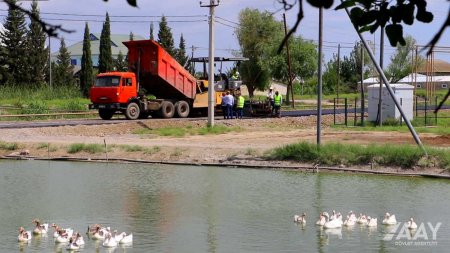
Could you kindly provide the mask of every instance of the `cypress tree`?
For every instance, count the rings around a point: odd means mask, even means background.
[[[88,97],[89,95],[89,90],[94,80],[93,69],[93,65],[91,55],[90,34],[89,30],[88,23],[86,23],[85,28],[83,44],[83,52],[81,60],[80,84],[80,88],[83,95],[83,96]]]
[[[151,22],[150,27],[150,39],[153,40],[154,40],[154,34],[153,36],[154,31],[154,27],[153,22]]]
[[[29,68],[28,73],[30,77],[30,81],[33,80],[37,85],[41,84],[45,82],[46,73],[45,71],[47,66],[48,56],[48,51],[45,47],[46,37],[41,25],[33,19],[31,19],[27,35],[28,43],[28,66]],[[40,17],[40,13],[37,1],[33,0],[31,7],[33,15],[39,19]]]
[[[27,71],[28,57],[26,38],[26,33],[27,33],[24,13],[17,9],[10,9],[3,25],[4,29],[0,35],[1,41],[4,47],[2,51],[4,57],[5,77],[4,81],[5,81],[11,84],[23,84],[30,80]],[[10,0],[14,3],[18,2],[15,0]]]
[[[186,62],[188,58],[186,55],[186,50],[185,41],[183,37],[183,34],[181,34],[179,46],[179,49],[177,51],[176,58],[179,63],[180,63],[183,67]]]
[[[108,13],[106,13],[106,19],[103,25],[100,41],[100,50],[98,66],[99,73],[103,73],[105,72],[112,71],[113,67],[113,61],[111,47],[110,23],[110,22]]]
[[[65,44],[64,38],[62,38],[57,59],[56,65],[54,69],[55,77],[55,86],[71,86],[75,84],[74,74],[73,71],[74,67],[71,65],[71,61],[70,54]]]
[[[117,59],[116,58],[114,62],[115,64],[115,69],[118,71],[122,72],[127,71],[127,62],[124,57],[124,56],[120,50]]]
[[[167,22],[165,15],[164,17],[163,15],[159,24],[158,41],[158,42],[171,56],[175,57],[176,55],[176,51],[174,47],[174,41],[170,26],[169,28]]]

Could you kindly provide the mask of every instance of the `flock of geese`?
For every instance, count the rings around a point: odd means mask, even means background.
[[[369,227],[375,227],[379,224],[377,218],[370,217],[360,213],[358,218],[351,210],[347,215],[345,220],[343,220],[341,213],[337,212],[333,209],[331,217],[327,212],[322,212],[319,217],[315,224],[321,226],[326,229],[331,229],[340,228],[343,226],[349,227],[353,226],[357,224],[363,225]],[[382,222],[383,225],[394,225],[398,223],[394,214],[386,213]],[[294,222],[301,224],[306,224],[306,212],[301,215],[294,215]],[[413,230],[417,229],[417,224],[412,217],[406,224],[409,230]]]
[[[22,227],[19,228],[18,242],[30,242],[32,238],[32,235],[43,236],[47,236],[49,231],[49,227],[54,228],[55,232],[52,234],[56,244],[67,244],[66,249],[69,250],[77,250],[83,247],[85,243],[83,236],[78,232],[74,232],[74,230],[70,228],[61,228],[54,224],[42,223],[39,220],[35,219],[33,221],[36,225],[33,231],[27,231]],[[89,238],[96,240],[103,240],[102,244],[104,247],[111,248],[117,247],[119,244],[128,245],[132,244],[133,240],[133,233],[128,234],[124,232],[118,234],[116,229],[112,233],[109,227],[103,227],[99,224],[95,224],[88,227],[87,234]]]

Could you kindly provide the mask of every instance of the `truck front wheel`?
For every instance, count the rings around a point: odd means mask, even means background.
[[[113,116],[115,112],[115,111],[108,109],[99,109],[99,116],[104,120],[110,120]]]
[[[161,105],[160,112],[162,118],[172,118],[174,114],[175,110],[173,103],[169,101],[163,101]]]
[[[137,103],[131,102],[133,103],[128,104],[127,108],[125,112],[125,115],[127,119],[131,120],[135,120],[139,118],[140,113],[140,109]]]
[[[185,101],[180,101],[175,104],[175,109],[177,113],[177,114],[180,118],[184,118],[188,117],[189,113],[190,113],[190,109],[189,104]]]

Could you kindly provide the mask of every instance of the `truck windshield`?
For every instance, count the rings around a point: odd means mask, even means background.
[[[119,86],[120,82],[120,77],[116,76],[102,76],[104,77],[99,77],[96,79],[95,86],[98,87],[115,87]]]

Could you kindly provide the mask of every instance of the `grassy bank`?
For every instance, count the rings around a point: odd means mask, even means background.
[[[2,107],[0,111],[1,114],[44,114],[65,111],[65,112],[72,111],[88,111],[87,105],[90,101],[87,99],[82,97],[77,87],[57,87],[51,88],[47,86],[31,88],[27,88],[20,86],[0,86],[0,106]]]
[[[425,157],[422,151],[417,146],[403,145],[368,145],[370,146],[340,144],[336,143],[320,145],[320,151],[315,144],[303,142],[297,144],[287,145],[273,150],[267,157],[275,160],[291,160],[308,163],[312,163],[331,166],[342,165],[350,166],[355,165],[365,165],[372,164],[384,166],[398,166],[406,169],[410,169],[416,166],[423,167],[434,167],[450,169],[450,151],[442,149],[427,148],[428,157]]]
[[[158,128],[154,129],[146,128],[139,129],[133,132],[133,134],[148,135],[166,136],[179,137],[183,137],[187,135],[211,135],[224,134],[233,131],[240,131],[240,127],[230,127],[223,125],[216,125],[212,127],[201,127],[199,128],[189,125],[186,127],[166,127]]]

